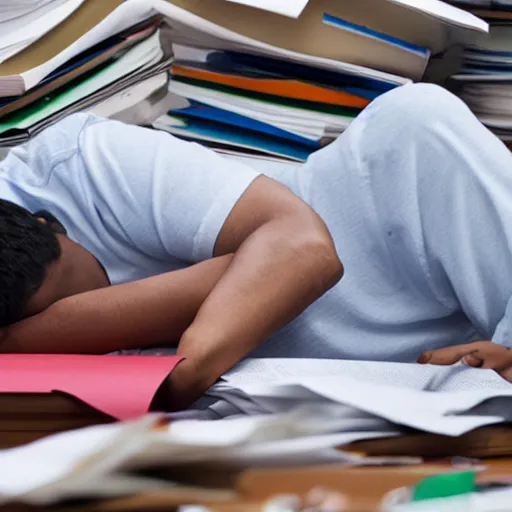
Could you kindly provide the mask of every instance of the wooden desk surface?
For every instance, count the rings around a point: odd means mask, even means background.
[[[191,503],[208,506],[212,512],[259,512],[263,503],[271,498],[281,494],[295,494],[303,498],[312,488],[319,487],[346,495],[348,502],[347,512],[370,512],[377,511],[380,502],[387,492],[400,487],[413,485],[428,476],[445,472],[457,470],[447,462],[440,462],[412,466],[390,467],[365,467],[349,468],[335,465],[284,469],[254,469],[243,472],[235,478],[233,488],[219,491],[198,491],[182,489],[167,493],[144,495],[73,506],[53,507],[49,509],[37,509],[49,512],[116,512],[169,511],[181,504]],[[506,459],[483,460],[482,465],[486,467],[478,476],[479,481],[506,476],[512,476],[512,458]],[[3,510],[11,512],[34,512],[35,508],[23,507],[10,507]]]

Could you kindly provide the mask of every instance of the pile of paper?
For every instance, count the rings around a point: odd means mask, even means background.
[[[33,0],[12,2],[11,0],[1,0],[0,5],[0,63],[21,51],[39,39],[56,26],[71,15],[85,0]]]
[[[209,396],[217,400],[207,408],[208,412],[223,417],[243,414],[280,413],[300,405],[318,403],[344,405],[348,420],[347,427],[353,425],[360,430],[359,417],[371,422],[373,433],[378,432],[378,424],[386,425],[381,434],[392,432],[401,433],[400,426],[405,426],[431,433],[457,436],[482,426],[507,421],[512,418],[512,411],[509,406],[512,398],[512,385],[490,370],[477,370],[461,365],[447,368],[414,364],[329,360],[289,359],[256,359],[243,362],[228,374],[208,392]],[[352,413],[358,419],[352,424]]]
[[[255,156],[271,155],[286,160],[300,161],[341,133],[367,104],[382,93],[423,76],[431,54],[439,54],[454,44],[471,40],[475,34],[486,30],[486,25],[472,15],[436,0],[420,4],[411,0],[363,0],[356,2],[310,0],[271,3],[258,0],[46,0],[21,2],[0,2],[0,147],[9,147],[24,141],[71,112],[83,110],[129,122],[149,125],[210,146],[220,151]],[[175,51],[175,62],[168,74]]]
[[[461,97],[468,105],[480,120],[484,124],[508,145],[512,144],[512,27],[512,3],[504,0],[468,0],[459,3],[475,14],[485,19],[490,24],[490,31],[488,35],[479,37],[476,42],[464,51],[463,65],[461,71],[453,77]]]
[[[174,45],[175,62],[172,67],[169,88],[175,99],[175,104],[168,114],[157,119],[153,126],[190,140],[196,140],[227,153],[230,149],[257,154],[264,153],[296,161],[304,161],[309,154],[340,135],[360,111],[379,95],[399,84],[399,79],[388,81],[335,72],[330,72],[266,57],[256,57],[244,53],[197,49]]]
[[[320,463],[336,463],[354,465],[393,462],[414,463],[420,460],[391,458],[368,458],[334,449],[355,440],[368,437],[368,433],[340,432],[341,415],[335,406],[311,405],[302,407],[288,413],[213,421],[184,420],[168,423],[163,416],[148,416],[137,421],[92,427],[55,435],[22,447],[0,451],[0,506],[13,501],[39,505],[45,505],[72,498],[121,496],[157,490],[172,491],[176,483],[144,476],[140,471],[162,467],[169,469],[194,464],[208,468],[214,463],[217,471],[261,465],[298,465]],[[182,494],[185,489],[181,486],[178,490]]]
[[[313,152],[338,137],[373,99],[396,87],[422,78],[431,54],[442,52],[455,41],[466,40],[473,32],[487,30],[481,21],[436,0],[423,6],[407,1],[366,0],[359,2],[320,2],[315,0],[269,4],[258,0],[193,2],[186,0],[172,0],[190,11],[186,17],[169,7],[161,10],[173,22],[180,18],[180,24],[172,23],[175,59],[168,88],[173,97],[172,109],[153,123],[154,127],[192,141],[197,141],[227,154],[266,155],[292,161],[304,161]]]
[[[375,458],[342,450],[351,442],[369,439],[390,438],[401,435],[406,427],[432,433],[458,436],[479,427],[509,421],[512,414],[512,386],[491,371],[462,367],[445,368],[393,363],[275,359],[245,361],[228,374],[209,391],[210,407],[172,415],[170,424],[161,416],[149,416],[136,421],[83,429],[53,436],[20,448],[0,451],[0,504],[16,500],[34,504],[48,504],[65,498],[116,496],[159,489],[172,490],[173,482],[145,477],[139,470],[162,467],[174,468],[193,463],[210,467],[214,462],[216,470],[262,465],[298,465],[333,462],[348,464],[414,463],[420,460],[391,457]]]
[[[30,32],[31,38],[13,46],[24,30],[1,32],[0,40],[0,85],[0,146],[10,146],[20,143],[70,113],[79,110],[90,110],[107,115],[114,115],[129,108],[159,90],[165,94],[167,82],[167,71],[171,62],[170,47],[166,46],[160,17],[151,7],[139,2],[116,0],[55,0],[36,3],[37,7],[25,14],[12,2],[3,2],[12,6],[13,14],[5,7],[0,7],[0,26],[28,23],[34,16],[34,33]],[[37,2],[22,2],[27,9]]]

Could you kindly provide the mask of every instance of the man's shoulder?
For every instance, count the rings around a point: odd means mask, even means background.
[[[10,153],[13,157],[26,163],[32,168],[42,166],[47,169],[51,168],[57,163],[68,158],[77,151],[81,135],[87,126],[104,121],[104,119],[94,115],[86,113],[74,113],[51,125],[46,128],[26,143],[12,149]]]
[[[47,145],[52,145],[57,152],[77,148],[79,144],[81,135],[87,127],[107,121],[108,120],[90,113],[82,112],[77,112],[66,117],[54,124],[48,127],[33,139],[34,143],[43,142]],[[49,140],[52,143],[48,144]]]

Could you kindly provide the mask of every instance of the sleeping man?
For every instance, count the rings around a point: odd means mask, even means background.
[[[172,374],[170,386],[178,408],[189,404],[243,357],[299,357],[397,361],[451,364],[463,358],[469,365],[496,368],[506,379],[512,367],[512,199],[512,156],[503,144],[482,126],[460,100],[436,86],[422,84],[400,87],[374,101],[336,142],[312,155],[305,165],[276,170],[259,161],[254,168],[166,134],[84,114],[71,115],[13,151],[0,164],[0,351],[7,352],[103,353],[160,346],[175,347],[185,359]]]

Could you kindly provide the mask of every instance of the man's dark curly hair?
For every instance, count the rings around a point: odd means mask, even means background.
[[[19,320],[23,317],[27,302],[43,283],[49,265],[59,259],[61,253],[60,244],[55,234],[60,231],[53,228],[53,218],[46,218],[49,222],[45,224],[37,220],[37,217],[46,217],[44,213],[32,213],[6,200],[0,200],[0,327],[6,326]]]

